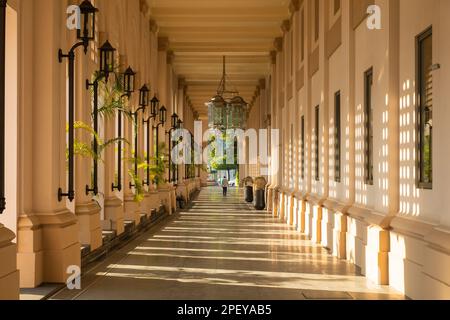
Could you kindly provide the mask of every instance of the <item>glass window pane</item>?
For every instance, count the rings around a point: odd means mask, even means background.
[[[418,58],[419,95],[419,120],[420,127],[419,138],[419,182],[424,187],[432,188],[431,187],[433,181],[432,148],[433,139],[432,135],[433,129],[433,98],[432,91],[433,87],[432,70],[433,61],[432,38],[432,29],[430,29],[418,37]]]

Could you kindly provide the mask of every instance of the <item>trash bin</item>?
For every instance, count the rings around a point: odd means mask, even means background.
[[[254,199],[253,190],[253,178],[249,177],[248,177],[244,179],[245,193],[245,201],[248,203],[252,203]]]
[[[259,177],[255,179],[255,190],[256,188],[255,196],[256,194],[255,209],[258,210],[264,210],[266,206],[265,197],[265,190],[267,183],[266,179],[263,177]]]

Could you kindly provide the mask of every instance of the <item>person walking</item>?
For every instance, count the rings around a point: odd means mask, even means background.
[[[225,176],[222,181],[223,195],[225,198],[227,195],[227,191],[229,186],[229,182],[227,178]]]

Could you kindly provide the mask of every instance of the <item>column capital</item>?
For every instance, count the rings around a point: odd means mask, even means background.
[[[146,0],[140,0],[140,12],[146,16],[147,15],[149,11],[149,7]]]
[[[281,31],[282,29],[283,33],[285,33],[289,32],[291,28],[291,23],[289,19],[287,19],[283,21],[281,25]]]
[[[271,64],[276,64],[277,53],[278,52],[274,50],[270,52]]]
[[[186,82],[186,81],[185,77],[179,77],[178,80],[178,88],[179,90],[183,90],[187,87]]]
[[[159,37],[158,40],[158,50],[161,51],[167,51],[169,48],[169,38],[167,37]]]
[[[291,14],[292,14],[299,10],[300,8],[301,2],[303,2],[303,0],[302,1],[298,0],[291,0],[289,7],[289,10]]]
[[[266,79],[263,78],[259,80],[259,86],[261,90],[265,90],[266,88]]]
[[[281,37],[277,37],[276,39],[275,37],[274,43],[274,47],[276,51],[277,52],[281,52],[283,49],[283,38]]]
[[[268,114],[265,120],[266,127],[267,127],[271,126],[272,118],[271,114]]]
[[[198,121],[199,119],[199,112],[195,110],[192,108],[193,110],[193,115],[194,121]]]
[[[170,50],[168,51],[167,52],[167,64],[172,65],[174,61],[175,57],[174,52]]]
[[[254,99],[258,98],[260,95],[261,91],[261,87],[258,85],[256,88],[254,95]]]
[[[149,22],[149,26],[150,32],[155,33],[157,33],[159,31],[159,27],[157,23],[154,19],[150,19]]]

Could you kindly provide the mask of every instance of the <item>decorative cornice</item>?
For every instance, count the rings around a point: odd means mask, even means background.
[[[276,39],[275,37],[274,43],[274,47],[277,52],[281,52],[283,48],[283,38],[281,37],[277,37]]]
[[[161,51],[167,51],[169,48],[169,41],[168,37],[159,37],[158,40],[158,50]]]
[[[155,33],[157,33],[159,31],[159,27],[157,23],[154,19],[150,19],[149,24],[149,26],[150,32]]]
[[[291,28],[291,24],[290,20],[285,20],[282,22],[281,29],[284,33],[285,33],[289,32]]]

